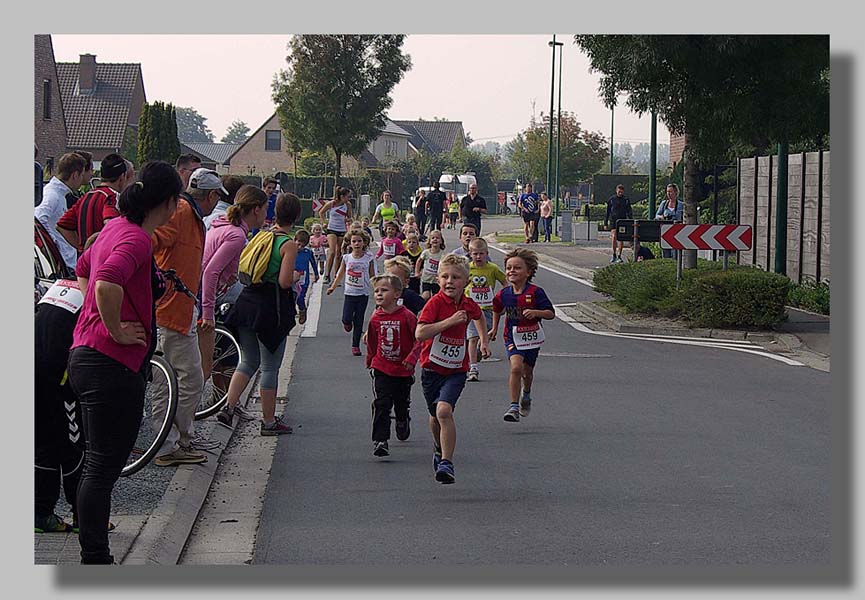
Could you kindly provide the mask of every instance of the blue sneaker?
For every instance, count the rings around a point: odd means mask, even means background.
[[[443,484],[452,484],[455,482],[453,462],[442,458],[437,468],[435,476],[435,480]]]
[[[441,452],[441,448],[435,447],[434,445],[434,456],[433,460],[434,472],[437,472],[442,456]]]
[[[523,391],[522,396],[519,403],[519,412],[520,416],[524,417],[528,416],[531,410],[531,405],[532,401],[530,393]]]

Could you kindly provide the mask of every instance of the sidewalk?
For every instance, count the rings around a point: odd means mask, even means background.
[[[817,368],[828,367],[831,355],[830,317],[788,307],[788,320],[776,331],[754,332],[748,333],[732,330],[691,329],[678,326],[672,327],[669,321],[648,317],[624,316],[606,310],[592,302],[580,302],[576,306],[587,317],[614,331],[663,335],[687,335],[695,337],[712,337],[730,339],[747,338],[758,343],[777,344],[783,351],[813,353],[815,360],[808,363]],[[535,243],[528,246],[538,254],[543,265],[567,272],[590,282],[594,271],[609,264],[610,248],[608,238],[590,241]],[[484,236],[486,240],[508,250],[516,244],[497,242],[495,233]],[[623,256],[628,257],[630,250],[626,249]]]

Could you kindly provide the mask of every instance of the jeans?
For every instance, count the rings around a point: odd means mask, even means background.
[[[443,217],[443,212],[441,207],[439,207],[438,210],[431,209],[430,214],[430,230],[441,230],[441,228]]]
[[[344,298],[342,321],[344,325],[352,324],[352,348],[359,348],[363,329],[365,313],[369,297],[368,295],[345,295]]]
[[[72,387],[81,404],[86,447],[83,471],[77,492],[77,507],[80,531],[81,564],[109,564],[113,562],[108,541],[108,528],[112,489],[134,446],[142,419],[145,388],[145,382],[142,376],[104,354],[87,347],[76,347],[71,353],[69,363],[69,376]]]
[[[309,283],[305,284],[301,285],[300,292],[297,296],[296,303],[298,311],[307,311],[306,299],[306,295],[309,287]]]
[[[238,340],[241,347],[243,359],[236,369],[251,378],[257,369],[261,367],[260,389],[277,390],[278,372],[283,359],[286,343],[284,338],[273,354],[259,341],[254,329],[241,326],[238,330]]]
[[[421,236],[424,236],[427,221],[427,217],[425,213],[421,212],[419,213],[415,213],[417,225]]]
[[[532,220],[534,224],[532,238],[532,242],[538,242],[539,236],[539,229],[540,213],[533,213]]]
[[[547,217],[541,217],[544,225],[544,242],[551,242],[552,224],[552,216]]]

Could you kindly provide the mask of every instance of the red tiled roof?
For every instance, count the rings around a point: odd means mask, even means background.
[[[96,89],[91,95],[80,95],[78,91],[79,63],[57,63],[57,71],[68,134],[68,147],[73,148],[121,148],[135,86],[142,79],[140,63],[116,63],[96,64]]]

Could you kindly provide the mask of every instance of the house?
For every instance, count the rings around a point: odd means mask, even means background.
[[[241,146],[241,144],[217,143],[185,143],[181,142],[181,153],[188,153],[196,155],[201,161],[202,167],[215,170],[221,174],[226,174],[230,172],[230,161],[231,157]]]
[[[344,174],[350,174],[357,169],[358,164],[367,169],[385,169],[393,166],[396,162],[404,160],[409,157],[411,153],[410,144],[411,134],[392,121],[388,119],[378,137],[369,143],[368,147],[357,157],[347,157],[343,160],[341,169]]]
[[[34,35],[34,138],[39,150],[38,161],[43,165],[46,176],[53,175],[55,167],[60,158],[67,150],[67,130],[52,42],[50,35]]]
[[[428,120],[395,120],[394,123],[404,130],[410,133],[409,144],[413,154],[423,150],[435,155],[440,154],[449,154],[456,146],[467,147],[464,129],[461,121]]]
[[[146,98],[140,63],[97,63],[95,54],[81,54],[79,63],[57,63],[57,73],[67,131],[67,150],[86,150],[93,154],[94,168],[98,169],[99,162],[110,153],[123,152],[125,141],[134,147],[135,133]]]

